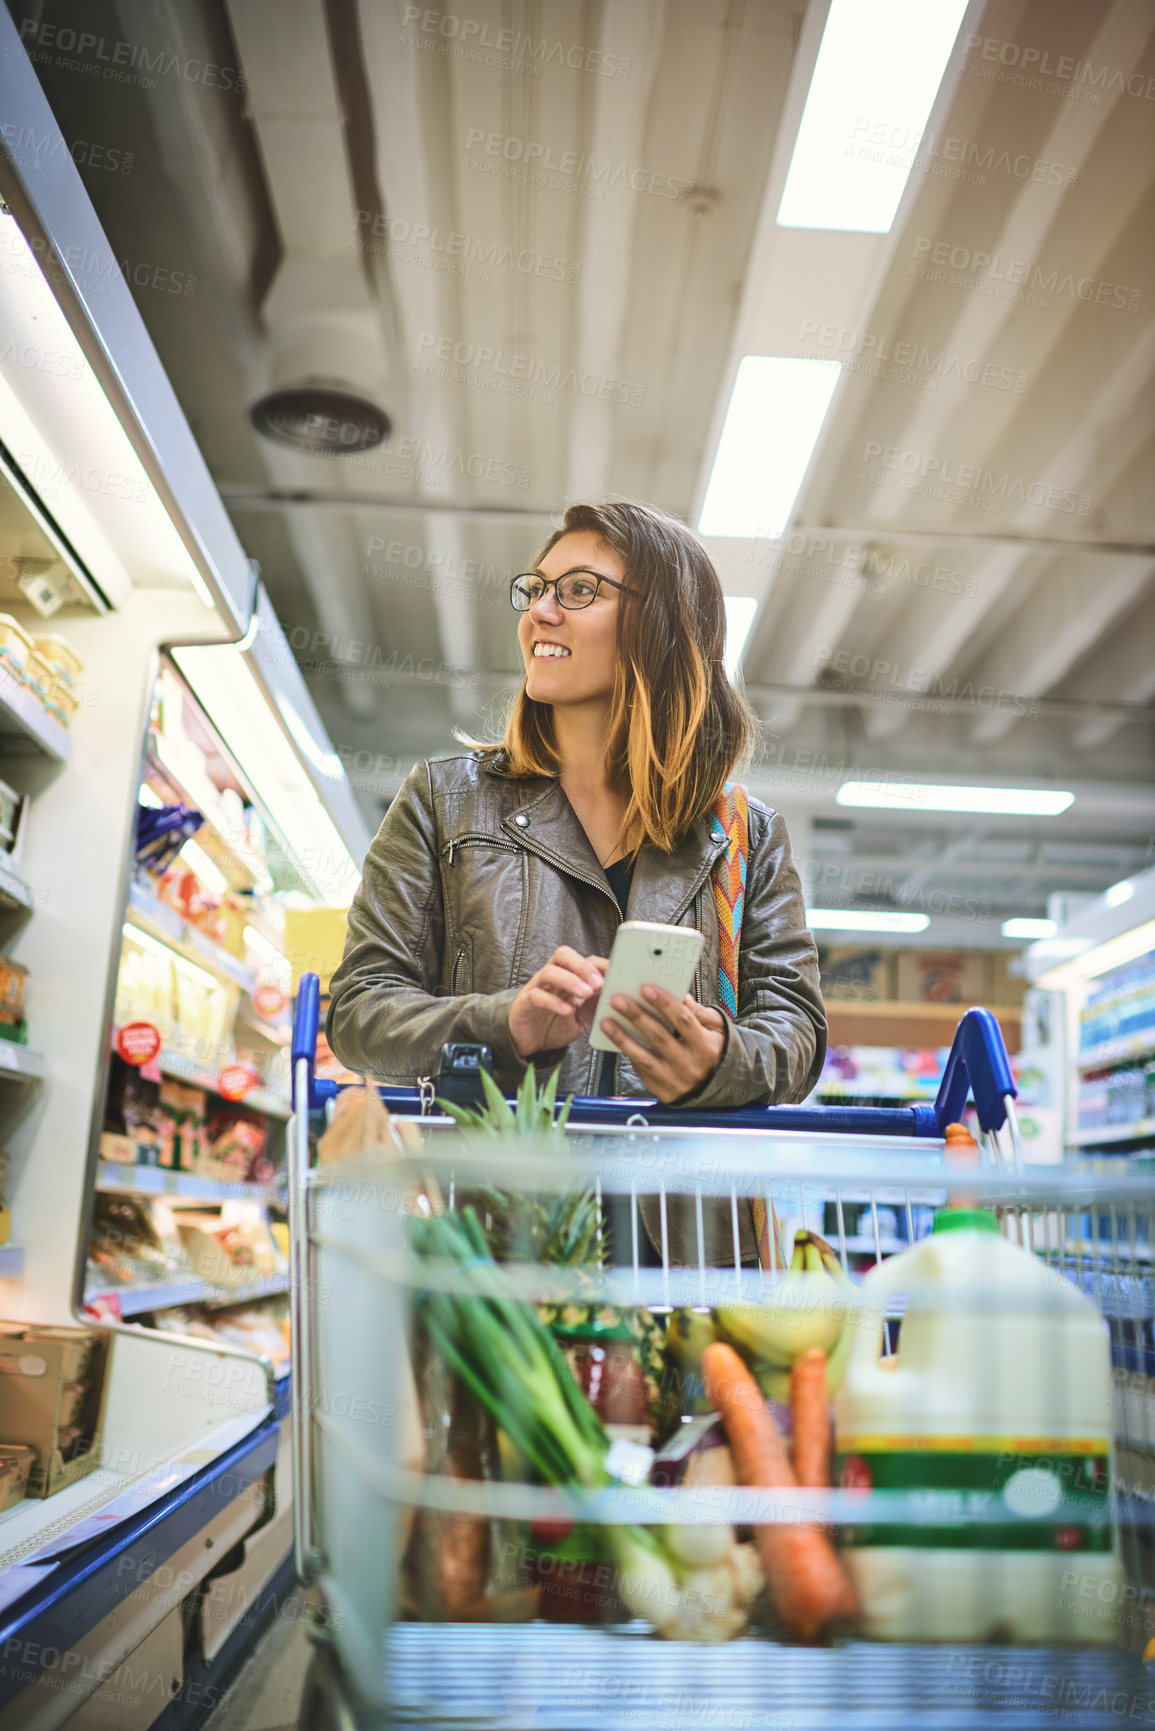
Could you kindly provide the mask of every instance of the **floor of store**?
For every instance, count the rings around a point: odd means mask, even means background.
[[[239,1672],[200,1731],[296,1731],[300,1698],[311,1651],[307,1620],[304,1614],[305,1589],[299,1585],[255,1644]]]

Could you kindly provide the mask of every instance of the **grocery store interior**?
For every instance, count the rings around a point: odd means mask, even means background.
[[[317,1560],[329,1542],[298,1494],[312,1418],[296,1400],[290,1308],[314,1303],[293,1230],[312,1216],[292,1182],[294,1005],[303,975],[329,984],[367,847],[415,762],[495,737],[524,673],[508,591],[572,501],[642,500],[676,516],[702,537],[726,595],[726,664],[761,723],[745,787],[785,819],[820,960],[829,1050],[808,1106],[880,1108],[926,1126],[964,1011],[989,1009],[1010,1058],[1017,1171],[1038,1187],[1035,1234],[1069,1218],[1130,1307],[1126,1350],[1095,1273],[1107,1403],[1106,1430],[1120,1497],[1155,1499],[1155,1312],[1142,1178],[1155,1174],[1155,14],[1151,0],[470,0],[454,10],[383,0],[9,0],[0,10],[0,1731],[318,1731],[373,1724],[705,1725],[687,1667],[707,1649],[684,1649],[670,1697],[607,1695],[602,1649],[500,1645],[514,1610],[491,1610],[485,1663],[514,1679],[493,1700],[435,1699],[438,1643],[404,1649],[404,1707],[342,1718],[340,1663],[364,1680],[361,1613]],[[821,1230],[851,1287],[930,1233],[933,1210],[871,1188],[836,1208],[801,1184],[775,1202],[783,1266]],[[1079,1576],[1082,1601],[1134,1606],[1109,1635],[1133,1655],[1155,1638],[1152,1526],[1112,1541],[1126,1575]],[[918,1672],[935,1725],[1054,1723],[1042,1694],[1022,1705],[991,1681],[983,1719]],[[1003,1607],[997,1630],[1046,1649],[1049,1632]],[[313,1080],[355,1083],[320,1036]],[[545,1678],[559,1666],[574,1683],[570,1705],[548,1704]],[[381,1626],[392,1617],[388,1546],[378,1551]],[[1037,1252],[1024,1203],[1005,1245]],[[1056,1626],[1051,1645],[1078,1647],[1088,1616]],[[349,1460],[398,1442],[362,1429]],[[961,1121],[992,1152],[972,1106]],[[1063,1290],[1091,1304],[1081,1271]]]

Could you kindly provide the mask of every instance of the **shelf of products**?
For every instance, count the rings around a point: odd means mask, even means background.
[[[1075,1133],[1070,1138],[1071,1146],[1082,1147],[1155,1140],[1155,954],[1149,952],[1088,982],[1079,1015]]]
[[[157,1061],[161,1073],[170,1078],[213,1093],[218,1093],[219,1073],[207,1069],[180,1053],[163,1047]],[[275,1118],[286,1120],[293,1114],[290,1098],[259,1088],[253,1088],[236,1103]]]
[[[290,1287],[286,1275],[270,1277],[235,1287],[225,1287],[200,1279],[162,1283],[154,1286],[127,1284],[121,1287],[90,1288],[87,1295],[89,1302],[107,1297],[116,1298],[122,1317],[129,1317],[174,1307],[197,1304],[223,1307],[249,1303],[262,1298],[286,1294]]]
[[[1145,1140],[1155,1138],[1155,1116],[1126,1123],[1105,1125],[1100,1128],[1080,1128],[1072,1139],[1073,1145],[1079,1147],[1096,1146]]]
[[[0,736],[17,737],[34,743],[46,755],[57,763],[65,763],[69,758],[70,742],[66,728],[51,716],[33,693],[15,675],[8,666],[0,663]]]
[[[129,1166],[110,1161],[101,1161],[98,1169],[97,1189],[103,1191],[128,1191],[136,1194],[173,1196],[210,1201],[245,1199],[261,1201],[275,1200],[284,1194],[283,1186],[274,1181],[266,1184],[210,1179],[191,1173],[152,1166]]]
[[[33,891],[15,874],[0,864],[0,907],[17,908],[31,912],[35,905]]]
[[[127,923],[168,947],[183,958],[211,971],[250,995],[257,987],[257,977],[244,963],[207,938],[193,926],[183,920],[177,912],[160,901],[142,884],[134,882],[130,889]]]
[[[969,1005],[965,1003],[940,1004],[916,1002],[865,1001],[831,998],[826,1001],[830,1046],[922,1047],[949,1044],[955,1028]],[[1009,1051],[1015,1053],[1019,1047],[1022,1011],[1020,1006],[992,1006],[991,1010],[999,1022]]]

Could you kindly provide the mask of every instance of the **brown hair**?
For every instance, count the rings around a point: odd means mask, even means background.
[[[721,582],[702,544],[682,522],[652,507],[630,502],[571,505],[536,557],[535,566],[567,534],[590,531],[621,556],[632,595],[620,595],[617,635],[618,660],[611,704],[607,767],[611,783],[629,799],[619,840],[635,854],[645,841],[669,853],[716,800],[735,767],[749,758],[757,725],[747,702],[732,688],[723,667],[726,620]],[[524,681],[514,700],[500,745],[486,748],[503,752],[510,774],[516,777],[557,776],[560,767],[553,736],[552,708],[527,697]]]

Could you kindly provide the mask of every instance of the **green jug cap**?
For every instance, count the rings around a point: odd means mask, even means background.
[[[989,1211],[977,1208],[961,1208],[943,1207],[936,1212],[932,1228],[934,1232],[965,1229],[977,1230],[997,1233],[1001,1230],[995,1215]]]

